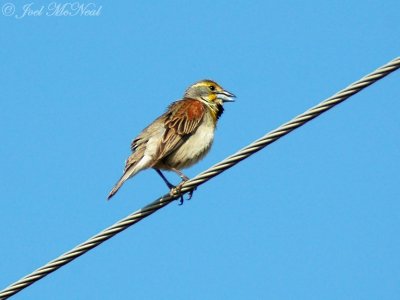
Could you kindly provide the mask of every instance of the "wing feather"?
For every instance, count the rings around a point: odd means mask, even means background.
[[[201,101],[193,99],[186,99],[172,103],[169,107],[165,115],[165,132],[158,152],[157,159],[162,159],[178,148],[192,133],[194,133],[199,126],[204,116],[206,109],[204,105]]]

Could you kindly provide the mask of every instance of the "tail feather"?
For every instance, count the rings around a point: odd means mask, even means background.
[[[110,200],[118,191],[127,179],[128,179],[137,173],[137,169],[136,171],[135,168],[131,167],[132,168],[128,168],[123,175],[118,181],[113,188],[109,194],[107,198],[107,200]]]
[[[108,200],[109,200],[114,196],[124,183],[127,180],[132,177],[140,171],[149,167],[152,161],[152,157],[144,155],[138,161],[136,158],[137,153],[136,152],[130,157],[129,157],[126,163],[126,167],[124,173],[117,183],[115,185],[108,196]]]
[[[107,198],[107,200],[110,200],[117,192],[121,187],[125,181],[122,180],[122,177],[116,184],[113,188],[109,194]]]

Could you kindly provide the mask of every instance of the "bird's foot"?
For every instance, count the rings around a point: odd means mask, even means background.
[[[176,186],[172,188],[171,187],[170,194],[172,196],[176,196],[176,195],[181,193],[181,190],[183,185],[189,178],[185,179],[181,182],[181,183]],[[188,191],[188,198],[185,200],[189,200],[192,198],[194,191],[197,188],[191,189],[193,190]],[[182,205],[184,201],[184,195],[181,195],[180,198],[179,205]]]

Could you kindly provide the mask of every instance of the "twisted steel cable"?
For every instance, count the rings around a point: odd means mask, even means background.
[[[144,207],[138,210],[79,245],[14,283],[9,286],[0,292],[0,299],[6,299],[73,260],[134,224],[138,222],[175,200],[181,197],[181,195],[197,187],[243,160],[297,128],[301,126],[362,90],[366,87],[372,84],[386,76],[400,67],[400,57],[398,57],[369,74],[315,106],[257,140],[198,175],[192,179],[184,183],[180,191],[173,194],[166,194]]]

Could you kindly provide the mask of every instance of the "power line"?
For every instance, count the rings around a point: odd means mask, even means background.
[[[0,299],[6,299],[73,260],[134,224],[140,221],[178,198],[183,194],[202,184],[226,170],[258,151],[328,110],[347,99],[358,92],[386,76],[400,67],[400,57],[398,57],[369,74],[315,106],[257,140],[205,171],[185,183],[179,193],[175,195],[166,194],[144,207],[133,213],[72,249],[9,286],[0,292]]]

